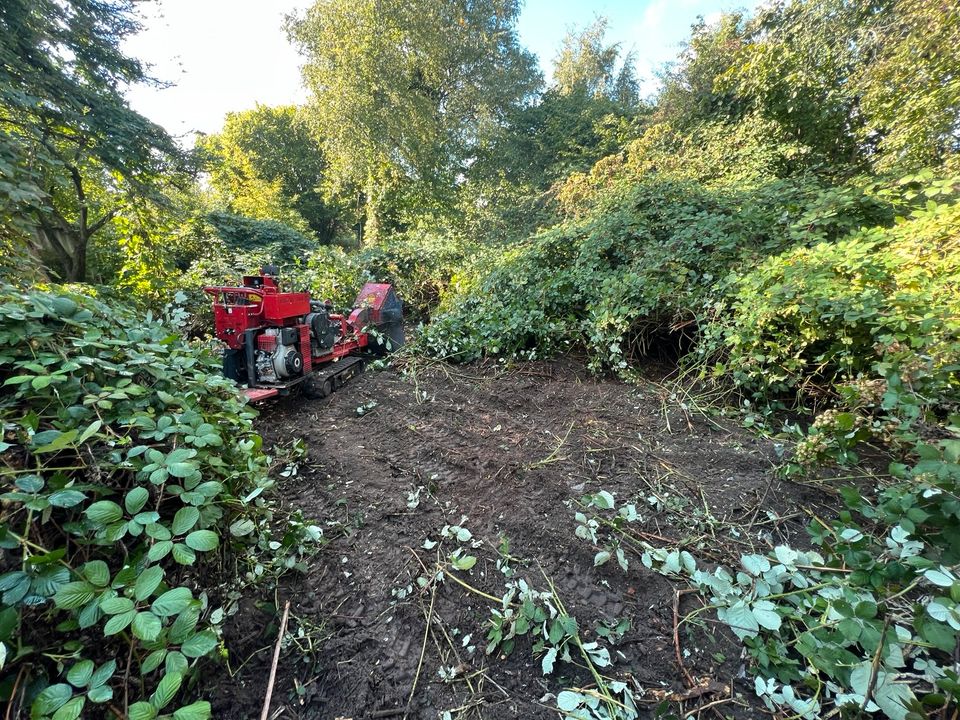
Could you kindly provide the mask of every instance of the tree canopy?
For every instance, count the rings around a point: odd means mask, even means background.
[[[293,106],[271,107],[258,105],[255,109],[227,114],[220,133],[200,138],[198,142],[218,204],[231,212],[257,219],[283,222],[300,231],[308,230],[316,234],[322,242],[330,242],[337,228],[337,206],[324,196],[327,164],[318,140],[310,130],[300,109]]]
[[[318,0],[304,15],[290,20],[288,31],[305,56],[304,80],[311,93],[307,111],[322,141],[333,178],[341,184],[361,187],[366,194],[370,236],[376,236],[376,216],[384,188],[403,180],[415,181],[435,195],[449,190],[470,161],[481,138],[502,123],[508,112],[525,102],[540,84],[533,57],[519,46],[514,26],[520,9],[517,0],[459,1],[439,3],[428,0]]]
[[[31,247],[49,268],[66,280],[84,280],[88,242],[118,213],[117,196],[127,191],[150,195],[156,178],[182,161],[180,149],[164,130],[130,108],[122,95],[125,88],[149,79],[141,62],[124,54],[122,40],[138,30],[133,0],[103,2],[96,0],[11,0],[0,7],[0,207],[29,238]]]

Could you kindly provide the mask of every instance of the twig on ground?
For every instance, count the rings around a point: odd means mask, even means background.
[[[678,667],[682,674],[685,685],[689,688],[694,688],[694,682],[692,677],[687,670],[682,660],[679,637],[679,607],[681,595],[686,594],[693,591],[689,589],[678,590],[674,592],[673,611],[673,637],[676,659]]]
[[[289,599],[285,605],[278,636],[275,647],[268,682],[265,699],[260,718],[260,720],[267,720],[274,687],[281,648],[282,641],[285,633],[289,616],[290,604]]]
[[[870,702],[876,685],[884,644],[885,637],[890,624],[890,616],[884,618],[884,624],[880,636],[877,649],[871,664],[871,674],[864,697],[863,704],[861,710],[866,712],[866,708]]]
[[[566,458],[558,458],[557,455],[566,442],[576,422],[572,421],[562,439],[560,439],[559,444],[548,456],[532,464],[528,465],[528,470]]]
[[[430,607],[427,615],[421,651],[416,671],[405,708],[403,716],[405,720],[407,719],[412,701],[417,687],[423,664],[430,632],[430,627],[436,595],[436,587],[433,585],[431,594]]]

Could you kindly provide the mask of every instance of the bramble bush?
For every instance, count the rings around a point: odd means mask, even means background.
[[[853,186],[844,194],[814,181],[777,181],[752,189],[710,189],[695,181],[657,176],[641,179],[629,174],[578,201],[580,210],[569,220],[500,255],[446,295],[423,337],[428,352],[457,361],[469,361],[485,355],[525,358],[541,357],[574,347],[586,348],[595,366],[623,371],[648,350],[655,339],[697,326],[720,297],[720,281],[732,268],[749,266],[792,245],[799,223],[810,226],[810,209],[831,199],[845,211],[817,226],[818,237],[832,239],[845,232],[851,215],[876,220],[892,218],[888,204],[863,187]]]
[[[3,571],[0,575],[0,693],[14,706],[31,708],[31,717],[70,720],[125,706],[130,720],[209,718],[211,706],[203,699],[181,707],[175,703],[200,659],[217,652],[220,641],[216,625],[224,609],[211,607],[210,584],[219,551],[232,543],[259,542],[269,513],[260,493],[270,486],[268,462],[250,422],[254,416],[232,383],[221,377],[218,360],[208,351],[187,343],[164,322],[58,288],[23,292],[4,285],[0,290],[0,423],[0,474],[4,487],[0,520]]]

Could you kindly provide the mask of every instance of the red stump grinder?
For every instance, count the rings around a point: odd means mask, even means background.
[[[224,375],[247,387],[245,393],[255,402],[286,393],[300,384],[309,395],[325,396],[361,371],[366,357],[383,354],[403,345],[402,304],[390,284],[368,283],[363,286],[350,313],[335,313],[330,304],[313,300],[306,292],[280,292],[274,267],[267,266],[257,275],[243,276],[242,287],[205,287],[204,291],[212,296],[216,337],[226,344],[223,363]]]

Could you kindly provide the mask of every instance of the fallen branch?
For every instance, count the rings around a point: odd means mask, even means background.
[[[414,697],[423,665],[430,632],[430,624],[432,620],[436,594],[436,586],[432,587],[430,606],[426,619],[425,628],[421,651],[416,671],[403,715],[404,720],[407,719],[412,701]]]
[[[692,592],[691,588],[682,590],[675,590],[673,605],[673,637],[676,659],[678,667],[682,674],[685,686],[689,688],[694,688],[694,683],[693,679],[687,670],[682,660],[679,637],[679,607],[681,595]]]
[[[288,600],[285,605],[279,632],[274,651],[264,703],[261,714],[260,720],[267,720],[274,687],[282,642],[286,629],[289,615],[290,601]]]

